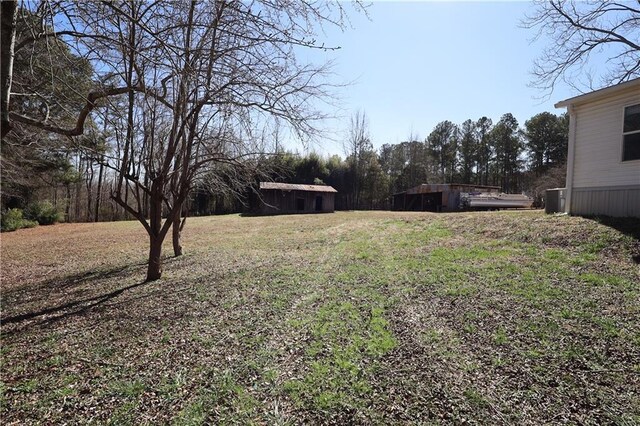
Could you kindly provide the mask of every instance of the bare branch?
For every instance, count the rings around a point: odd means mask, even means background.
[[[96,106],[96,101],[102,98],[127,93],[130,89],[127,87],[121,87],[119,88],[110,88],[92,92],[88,94],[86,103],[78,116],[75,127],[71,129],[67,129],[45,122],[36,120],[26,116],[13,112],[9,112],[9,118],[16,121],[51,132],[67,136],[77,136],[82,135],[84,131],[85,121],[91,112]]]
[[[640,8],[633,6],[634,2],[594,1],[581,2],[552,0],[554,1],[539,1],[534,14],[526,17],[522,24],[526,28],[537,30],[535,40],[549,38],[551,42],[534,64],[533,75],[535,79],[532,84],[550,93],[560,79],[579,89],[578,85],[592,82],[586,81],[584,69],[594,57],[604,55],[609,65],[609,69],[601,69],[595,77],[599,78],[598,86],[616,84],[640,76]]]

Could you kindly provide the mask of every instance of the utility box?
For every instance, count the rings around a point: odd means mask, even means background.
[[[565,210],[565,200],[566,188],[553,188],[545,191],[545,212],[548,214],[561,212],[562,214]]]

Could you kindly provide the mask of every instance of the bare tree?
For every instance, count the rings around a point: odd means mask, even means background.
[[[585,1],[543,0],[538,2],[534,13],[526,17],[523,23],[524,27],[537,29],[537,38],[548,37],[552,42],[534,64],[534,85],[550,93],[560,79],[577,88],[585,84],[589,87],[615,84],[640,76],[640,1],[623,1],[597,0]],[[588,67],[591,59],[601,54],[606,60],[608,69],[597,69],[594,75]]]
[[[352,208],[356,209],[360,208],[361,194],[363,186],[363,181],[366,165],[366,152],[372,151],[372,146],[369,134],[369,122],[365,111],[356,111],[350,118],[350,126],[348,131],[348,135],[343,147],[349,163],[352,175]]]
[[[344,11],[340,3],[272,1],[241,2],[227,1],[156,2],[151,4],[140,1],[114,2],[86,2],[69,0],[49,4],[48,21],[52,25],[64,19],[73,20],[64,26],[74,31],[57,31],[57,35],[91,63],[96,71],[97,86],[88,93],[73,126],[65,127],[48,121],[46,117],[32,117],[12,111],[8,115],[11,120],[70,137],[81,135],[91,114],[97,112],[113,131],[112,151],[101,159],[101,165],[114,172],[112,199],[143,225],[150,237],[147,281],[161,277],[161,252],[163,240],[172,227],[177,253],[181,250],[179,238],[184,222],[180,220],[184,204],[195,182],[216,163],[237,167],[262,151],[256,144],[261,129],[274,119],[287,124],[294,134],[307,138],[319,132],[314,123],[325,118],[315,107],[315,99],[326,97],[326,67],[299,63],[294,52],[302,48],[326,48],[314,39],[319,25],[342,25]],[[18,42],[18,46],[43,40],[48,34],[35,33],[29,40]],[[101,108],[115,102],[123,103],[125,108]]]

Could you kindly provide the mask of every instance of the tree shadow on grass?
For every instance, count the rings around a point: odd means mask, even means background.
[[[90,281],[104,280],[124,275],[128,276],[133,271],[147,263],[122,266],[106,270],[85,272],[69,276],[62,279],[58,278],[48,280],[33,287],[14,291],[11,294],[22,293],[26,294],[25,303],[45,304],[42,308],[33,309],[28,312],[0,317],[0,324],[2,328],[2,335],[7,336],[23,330],[19,327],[6,332],[6,326],[10,324],[19,325],[37,319],[43,319],[33,325],[46,325],[76,315],[81,315],[94,308],[126,292],[149,283],[143,281],[90,297],[81,298],[52,306],[46,306],[47,300],[52,293],[57,292],[68,293],[84,285]],[[42,295],[40,300],[30,297],[29,293],[36,293]]]

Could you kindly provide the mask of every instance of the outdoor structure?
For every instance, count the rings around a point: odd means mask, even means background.
[[[564,205],[566,198],[565,194],[566,190],[565,188],[554,188],[545,190],[545,213],[549,214],[554,213],[561,213],[565,211],[565,205]]]
[[[621,217],[640,217],[640,77],[633,80],[558,102],[555,107],[566,107],[570,116],[570,121],[565,199],[565,212],[580,215],[603,215]]]
[[[393,195],[392,206],[392,210],[417,211],[454,211],[462,209],[461,197],[470,194],[478,195],[481,194],[491,194],[498,195],[500,192],[500,187],[494,186],[470,185],[464,184],[421,184],[421,185]]]
[[[531,208],[534,199],[525,195],[501,193],[499,186],[489,186],[465,184],[423,184],[393,195],[392,210],[419,211],[456,211],[469,209],[474,210],[500,209],[507,208]]]
[[[264,214],[316,213],[325,213],[334,211],[335,196],[337,192],[333,187],[324,185],[289,184],[285,183],[265,182],[260,182],[260,193],[255,205],[251,208],[255,213]]]

